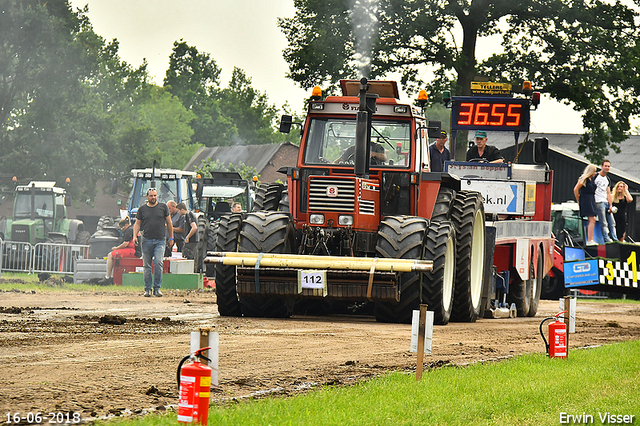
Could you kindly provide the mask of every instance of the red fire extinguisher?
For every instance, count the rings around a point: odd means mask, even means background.
[[[544,341],[547,353],[550,358],[567,358],[568,351],[567,342],[567,331],[566,324],[562,321],[560,315],[568,311],[562,311],[554,316],[546,318],[540,323],[540,333]],[[542,328],[543,324],[548,320],[551,320],[554,319],[556,320],[548,325],[549,343],[545,338]]]
[[[200,425],[207,425],[208,419],[211,379],[212,370],[208,365],[200,363],[198,357],[208,362],[210,360],[201,353],[211,348],[209,347],[198,349],[193,355],[186,356],[182,359],[178,367],[177,376],[179,387],[179,399],[177,420],[181,423],[196,423]],[[188,360],[192,362],[183,367],[183,363]]]

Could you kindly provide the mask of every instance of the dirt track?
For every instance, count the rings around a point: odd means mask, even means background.
[[[166,297],[149,299],[130,293],[58,292],[22,292],[18,291],[0,292],[0,412],[5,422],[7,413],[79,412],[83,419],[131,412],[140,413],[177,403],[176,368],[181,358],[189,352],[189,332],[208,326],[220,334],[220,383],[211,396],[221,404],[232,398],[265,393],[289,394],[322,384],[348,384],[392,370],[415,370],[416,355],[409,353],[410,325],[378,324],[372,317],[352,316],[315,317],[295,316],[287,320],[218,317],[213,291],[164,291]],[[435,328],[433,354],[425,357],[425,363],[434,366],[450,363],[462,364],[545,350],[537,328],[542,318],[557,313],[558,302],[543,301],[536,318],[484,319],[472,324],[453,323]],[[570,347],[579,347],[640,338],[640,305],[595,303],[578,300],[577,333],[570,336]]]

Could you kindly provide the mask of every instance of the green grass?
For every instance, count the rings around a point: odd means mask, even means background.
[[[108,293],[134,293],[142,291],[143,287],[134,287],[114,285],[108,286],[102,286],[86,284],[79,284],[67,283],[57,286],[44,284],[39,281],[37,274],[3,272],[0,278],[0,291],[10,291],[15,290],[45,292],[49,291],[54,292],[63,292],[82,291]],[[60,277],[63,275],[57,275]]]
[[[328,387],[290,398],[271,398],[247,401],[226,407],[212,407],[209,416],[209,425],[451,425],[560,425],[560,412],[574,415],[591,414],[595,424],[600,424],[599,413],[636,415],[634,424],[640,424],[640,409],[637,402],[640,391],[640,341],[633,341],[590,349],[570,351],[568,359],[549,359],[541,354],[525,355],[501,362],[472,365],[464,368],[448,367],[426,372],[420,382],[416,381],[415,375],[395,373],[351,387],[336,388]],[[115,421],[119,425],[176,425],[176,413],[165,415]]]

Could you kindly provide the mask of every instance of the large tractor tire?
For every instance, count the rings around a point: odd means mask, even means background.
[[[428,229],[425,247],[425,259],[434,261],[432,271],[424,273],[422,285],[422,302],[428,305],[427,309],[434,312],[434,324],[444,325],[448,323],[453,309],[455,281],[455,230],[449,221],[432,222]]]
[[[279,203],[278,210],[279,211],[287,213],[290,213],[289,195],[288,190],[288,185],[284,185],[282,189],[281,196]]]
[[[542,253],[539,253],[537,265],[539,273],[535,276],[533,261],[533,252],[529,264],[529,279],[517,281],[510,285],[510,291],[507,299],[510,304],[515,302],[518,317],[533,317],[537,313],[542,287],[542,273],[544,261]],[[512,272],[517,275],[517,270]]]
[[[295,242],[294,226],[288,214],[277,212],[264,212],[247,213],[241,229],[238,249],[239,252],[262,253],[293,253]],[[243,316],[254,317],[288,318],[293,313],[294,299],[288,298],[256,295],[254,296],[242,296],[240,300]]]
[[[77,234],[74,244],[78,244],[83,245],[88,245],[89,243],[89,239],[91,238],[91,234],[87,231],[82,231]]]
[[[432,222],[438,222],[446,220],[449,220],[451,212],[453,199],[456,197],[456,193],[452,188],[441,187],[439,190],[430,220]]]
[[[284,187],[284,185],[280,183],[261,183],[257,190],[253,210],[254,212],[261,211],[278,211]]]
[[[532,317],[536,315],[539,305],[543,283],[544,273],[543,275],[544,263],[544,259],[543,252],[541,247],[538,253],[537,270],[537,275],[534,279],[532,276],[532,281],[531,302],[529,311],[527,316]]]
[[[524,317],[528,316],[531,305],[532,296],[531,298],[533,283],[533,262],[532,259],[529,263],[529,280],[524,280],[520,279],[517,271],[515,268],[511,268],[511,273],[518,278],[509,285],[509,292],[507,296],[508,305],[515,304],[518,317]]]
[[[256,187],[255,197],[252,210],[254,212],[263,210],[264,202],[268,186],[268,183],[262,183]]]
[[[451,317],[451,321],[468,322],[475,322],[478,317],[482,315],[482,296],[484,289],[485,239],[485,232],[484,209],[481,194],[470,191],[459,191],[452,202],[451,219],[456,231],[456,274],[453,311]]]
[[[428,228],[428,223],[426,219],[418,217],[390,216],[381,221],[379,229],[376,251],[378,257],[402,259],[424,259],[425,241]],[[402,323],[411,323],[413,310],[418,309],[421,302],[421,290],[422,272],[406,272],[399,274],[398,283],[400,291],[400,302],[376,302],[374,312],[377,321],[381,322]]]
[[[218,309],[221,316],[227,316],[240,317],[242,313],[236,287],[236,267],[220,264],[215,264],[216,293]],[[217,228],[214,251],[229,252],[237,252],[239,235],[243,217],[239,214],[233,214],[231,215],[224,215],[220,220]]]
[[[110,227],[115,225],[113,217],[109,216],[102,216],[98,219],[97,226],[97,231],[99,231],[106,227]]]

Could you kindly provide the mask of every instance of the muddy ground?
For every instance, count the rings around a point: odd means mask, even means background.
[[[289,319],[221,318],[218,314],[213,291],[165,291],[163,298],[144,298],[141,293],[22,291],[16,285],[16,290],[0,292],[0,421],[6,422],[8,413],[62,412],[79,413],[83,419],[160,410],[177,402],[176,371],[178,363],[189,351],[189,333],[201,327],[210,327],[219,333],[219,385],[211,392],[214,403],[224,404],[234,399],[267,394],[291,394],[325,384],[347,385],[394,370],[407,371],[416,370],[416,355],[409,352],[410,325],[380,324],[369,316],[295,316]],[[433,354],[424,357],[426,367],[452,363],[459,365],[545,350],[537,329],[542,318],[557,313],[558,301],[542,301],[536,318],[484,319],[472,324],[458,323],[435,327],[433,335]],[[640,338],[640,304],[606,304],[578,300],[576,334],[570,336],[570,347],[574,348]]]

